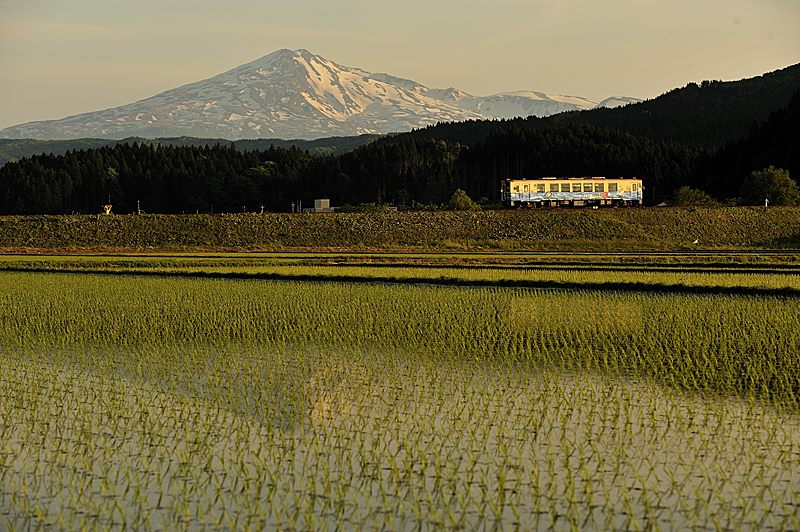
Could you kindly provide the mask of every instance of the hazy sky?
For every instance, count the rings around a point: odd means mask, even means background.
[[[48,119],[125,104],[183,84],[204,79],[281,48],[305,48],[341,64],[406,77],[432,87],[456,87],[477,95],[516,90],[533,90],[601,99],[614,94],[648,98],[691,81],[749,77],[800,62],[800,0],[405,0],[399,3],[382,0],[296,0],[288,2],[233,0],[0,0],[0,127],[33,120]]]

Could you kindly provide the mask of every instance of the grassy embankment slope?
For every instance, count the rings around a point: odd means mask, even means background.
[[[320,214],[131,215],[17,216],[0,217],[0,248],[7,250],[33,250],[186,249],[259,249],[270,250],[314,248],[393,249],[457,249],[578,250],[617,251],[733,248],[800,248],[800,208],[700,208],[678,209],[655,209],[448,212],[342,213]]]

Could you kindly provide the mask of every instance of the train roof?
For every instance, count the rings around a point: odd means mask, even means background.
[[[506,181],[541,181],[564,180],[579,180],[583,181],[590,180],[640,180],[642,179],[637,177],[627,178],[621,177],[613,178],[609,178],[601,176],[570,177],[551,177],[536,178],[514,179],[506,179]]]

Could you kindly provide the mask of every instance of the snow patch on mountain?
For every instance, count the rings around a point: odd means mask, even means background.
[[[614,108],[621,107],[627,105],[641,102],[643,100],[637,98],[621,96],[613,96],[603,100],[596,105],[597,108]]]

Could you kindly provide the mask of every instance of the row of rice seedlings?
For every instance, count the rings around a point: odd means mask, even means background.
[[[788,253],[761,252],[746,254],[697,253],[645,255],[568,253],[556,255],[540,253],[512,254],[473,253],[443,254],[432,253],[418,254],[394,253],[229,253],[190,254],[171,253],[95,255],[0,255],[0,268],[53,269],[102,269],[159,268],[248,268],[292,265],[323,266],[327,265],[417,267],[471,267],[488,266],[513,270],[527,267],[561,269],[573,267],[582,268],[640,268],[653,272],[665,269],[670,270],[682,269],[688,272],[723,272],[744,269],[753,273],[780,273],[797,274],[800,255]]]
[[[126,353],[141,346],[251,344],[267,349],[291,346],[321,346],[336,350],[422,352],[432,359],[452,357],[575,370],[591,370],[615,376],[634,375],[680,389],[751,396],[796,410],[800,396],[800,361],[796,355],[800,328],[800,308],[793,299],[697,295],[671,295],[448,288],[152,278],[148,279],[6,273],[0,276],[0,345],[54,349],[88,346],[126,354],[97,361],[85,354],[85,365],[110,364],[121,367],[140,365]],[[185,364],[169,351],[162,355],[169,364]]]
[[[73,263],[39,263],[26,261],[22,267],[28,269],[65,269],[70,270],[147,272],[261,275],[276,275],[301,278],[315,277],[320,279],[342,277],[370,280],[423,280],[447,282],[549,282],[553,283],[588,284],[657,285],[662,287],[731,288],[754,288],[776,290],[800,290],[800,273],[793,271],[764,273],[757,270],[745,273],[735,273],[722,270],[710,271],[687,270],[683,271],[667,271],[645,268],[640,271],[606,271],[586,270],[552,267],[546,269],[504,268],[432,268],[401,266],[371,266],[345,267],[337,265],[311,265],[290,261],[283,262],[238,260],[220,261],[216,260],[202,261],[144,261],[115,259],[103,262],[93,261]]]
[[[401,530],[425,528],[727,528],[796,529],[800,524],[800,419],[748,401],[679,396],[640,382],[451,359],[447,364],[398,353],[318,352],[312,371],[306,366],[309,354],[235,349],[206,353],[210,360],[226,360],[220,367],[209,363],[207,379],[219,379],[202,399],[186,391],[184,384],[170,383],[174,369],[152,357],[154,384],[123,377],[101,369],[75,368],[70,352],[51,353],[46,362],[23,352],[8,356],[0,372],[0,527],[118,528],[391,528]],[[277,401],[253,402],[246,411],[229,408],[231,397],[246,392],[234,384],[237,359],[283,369],[280,381],[301,392]],[[266,380],[255,394],[271,395],[273,382]],[[275,423],[280,408],[286,417]]]
[[[693,249],[673,252],[610,252],[594,253],[590,252],[514,251],[493,252],[489,251],[406,252],[390,251],[383,252],[333,251],[237,252],[196,252],[161,251],[144,253],[130,252],[109,253],[106,249],[96,253],[84,254],[37,253],[33,254],[5,254],[0,257],[0,263],[26,261],[125,260],[150,260],[158,262],[165,259],[189,262],[214,260],[227,261],[233,260],[264,261],[282,260],[305,261],[316,263],[327,261],[346,262],[396,262],[446,263],[456,261],[495,263],[520,263],[531,262],[639,265],[704,265],[715,266],[751,264],[751,265],[798,264],[800,257],[794,250],[736,250],[706,251]]]
[[[180,268],[188,266],[197,267],[218,267],[227,268],[284,265],[302,263],[303,257],[261,256],[251,256],[243,254],[237,256],[219,255],[197,255],[189,256],[158,254],[151,255],[0,255],[0,269],[29,270],[33,271],[42,270],[133,270],[160,269]]]
[[[376,267],[364,266],[356,267],[289,265],[266,265],[254,266],[241,264],[236,266],[202,266],[196,265],[171,268],[163,271],[206,273],[276,274],[286,276],[316,277],[320,278],[344,276],[358,278],[398,279],[414,279],[495,282],[526,281],[539,281],[561,283],[608,283],[637,284],[687,287],[739,287],[777,289],[800,289],[800,273],[746,273],[682,271],[678,272],[650,270],[634,271],[603,271],[568,269],[425,268],[413,267]]]

